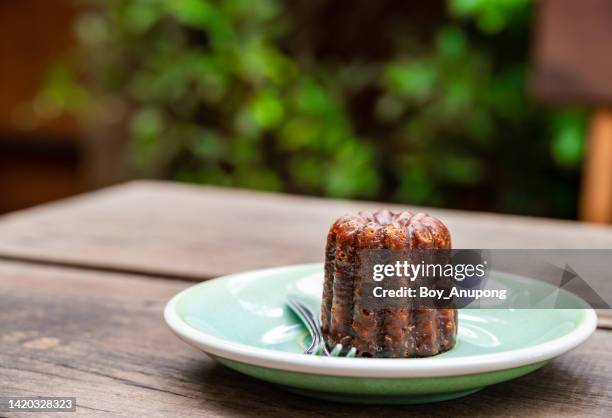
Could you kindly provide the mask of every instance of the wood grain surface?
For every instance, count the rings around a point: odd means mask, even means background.
[[[317,401],[287,393],[276,387],[244,376],[218,365],[205,355],[183,343],[168,330],[163,322],[162,312],[165,301],[190,283],[175,280],[153,279],[142,276],[45,266],[0,261],[0,396],[77,396],[78,413],[88,415],[165,416],[244,417],[248,416],[285,417],[336,416],[340,417],[405,416],[532,416],[544,417],[608,416],[612,406],[612,332],[598,330],[589,341],[536,372],[516,380],[491,387],[471,396],[447,402],[418,406],[355,406]],[[53,417],[74,415],[52,413]]]
[[[379,203],[335,200],[155,182],[134,182],[0,217],[0,257],[147,274],[195,280],[246,270],[298,263],[322,261],[328,227],[342,214],[352,211],[383,208],[425,211],[443,220],[451,229],[454,248],[612,248],[612,227],[557,220],[401,206]]]

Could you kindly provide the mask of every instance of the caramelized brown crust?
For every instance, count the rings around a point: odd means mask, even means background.
[[[325,261],[325,275],[321,316],[322,328],[328,346],[332,347],[339,343],[357,348],[359,357],[414,357],[431,356],[454,347],[457,329],[457,313],[455,309],[413,309],[409,306],[376,310],[365,309],[362,304],[361,285],[370,278],[359,277],[359,250],[380,248],[391,249],[451,249],[451,239],[449,231],[441,221],[424,213],[394,212],[383,210],[375,212],[363,212],[343,216],[332,225],[327,238]]]

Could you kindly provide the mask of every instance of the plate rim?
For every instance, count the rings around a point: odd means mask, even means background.
[[[169,327],[179,338],[209,354],[250,365],[286,371],[318,375],[342,377],[388,378],[408,378],[456,376],[500,371],[528,365],[552,359],[580,345],[596,330],[597,316],[593,308],[584,308],[582,320],[574,330],[553,340],[527,347],[515,349],[503,352],[462,357],[444,358],[429,357],[425,358],[391,359],[336,358],[324,357],[277,351],[229,341],[206,333],[193,327],[185,322],[176,311],[176,305],[181,298],[195,288],[217,280],[223,280],[240,275],[263,275],[297,269],[312,268],[323,263],[308,263],[248,271],[219,277],[193,285],[175,295],[166,305],[164,311],[164,319]]]

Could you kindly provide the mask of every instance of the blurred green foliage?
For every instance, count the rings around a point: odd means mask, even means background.
[[[143,175],[166,177],[192,182],[341,197],[380,199],[419,204],[571,217],[575,216],[579,165],[582,159],[585,113],[575,110],[549,111],[535,105],[526,94],[530,20],[533,6],[530,0],[449,0],[444,5],[434,28],[423,35],[417,33],[410,14],[404,15],[384,54],[365,56],[357,43],[348,53],[321,53],[314,42],[305,42],[295,35],[302,25],[318,26],[317,20],[301,21],[291,3],[278,0],[88,0],[94,7],[80,17],[76,30],[87,54],[88,91],[93,99],[104,94],[120,97],[129,104],[130,163]],[[372,36],[385,29],[386,22],[372,22]],[[314,27],[308,33],[315,34],[326,29]]]

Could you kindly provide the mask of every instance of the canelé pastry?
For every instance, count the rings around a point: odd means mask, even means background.
[[[449,231],[441,221],[426,214],[405,212],[395,213],[385,210],[372,213],[363,212],[343,216],[332,225],[327,238],[325,261],[325,272],[321,318],[321,328],[329,348],[341,343],[345,347],[356,347],[358,357],[392,357],[399,358],[432,356],[451,349],[455,343],[457,328],[457,310],[452,308],[436,309],[413,309],[408,304],[378,309],[373,308],[364,302],[363,287],[368,278],[360,277],[359,269],[362,250],[379,249],[402,250],[411,249],[451,249],[451,239]]]

